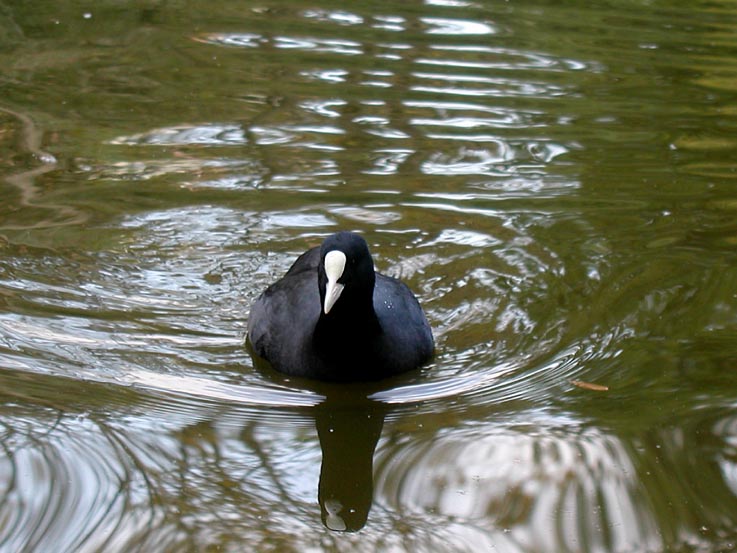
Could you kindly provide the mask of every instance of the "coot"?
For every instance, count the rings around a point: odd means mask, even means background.
[[[311,249],[301,255],[282,278],[267,288],[252,305],[248,326],[248,338],[255,353],[269,362],[276,370],[291,375],[330,381],[362,381],[375,380],[419,367],[432,356],[434,345],[431,329],[416,298],[407,286],[398,280],[376,272],[367,244],[360,235],[350,232],[339,232],[326,238],[322,245]]]

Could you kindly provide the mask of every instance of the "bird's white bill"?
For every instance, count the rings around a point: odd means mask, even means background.
[[[336,282],[328,281],[326,288],[326,292],[324,306],[324,313],[328,314],[331,309],[340,296],[345,285],[337,283]]]
[[[337,282],[343,274],[346,262],[346,257],[344,253],[338,250],[334,250],[327,253],[325,257],[325,272],[328,279],[323,309],[325,314],[328,314],[331,309],[342,293],[344,285]]]

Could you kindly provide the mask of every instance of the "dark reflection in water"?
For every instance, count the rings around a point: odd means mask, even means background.
[[[328,529],[339,531],[358,531],[365,525],[373,500],[373,462],[374,450],[381,433],[386,407],[379,403],[362,400],[345,404],[345,400],[339,401],[340,406],[332,405],[329,395],[327,401],[315,408],[315,418],[322,454],[318,499],[322,512],[322,521]]]
[[[314,401],[310,414],[314,421],[322,455],[317,496],[323,524],[330,530],[342,532],[355,532],[361,530],[367,522],[373,501],[373,463],[375,448],[380,437],[385,417],[391,411],[388,404],[368,397],[387,390],[387,383],[332,384],[304,379],[296,379],[301,389],[312,392],[310,396]],[[245,343],[255,367],[276,383],[291,380],[275,371],[268,363],[255,355],[249,343]]]

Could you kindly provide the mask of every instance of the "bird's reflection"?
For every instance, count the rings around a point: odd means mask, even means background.
[[[389,408],[387,404],[369,399],[372,394],[386,387],[388,381],[369,383],[333,383],[297,378],[289,379],[290,384],[312,391],[325,399],[312,409],[322,453],[322,459],[318,489],[318,498],[323,524],[332,531],[353,532],[360,530],[367,522],[373,499],[373,456]],[[246,346],[255,366],[265,376],[275,383],[283,383],[286,377],[272,368],[270,364],[256,355],[248,340]]]
[[[373,498],[373,457],[375,448],[381,433],[387,405],[368,400],[357,391],[352,389],[351,393],[335,393],[328,395],[326,400],[314,409],[316,426],[322,452],[322,459],[318,495],[324,525],[332,531],[359,531],[367,521]]]

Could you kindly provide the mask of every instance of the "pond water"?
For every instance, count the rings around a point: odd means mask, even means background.
[[[728,0],[587,2],[451,0],[343,3],[326,0],[284,2],[42,1],[0,0],[0,550],[5,551],[469,551],[538,552],[729,551],[737,546],[737,4]],[[403,278],[418,295],[436,334],[437,356],[423,369],[371,385],[329,385],[289,379],[254,363],[243,344],[251,301],[303,251],[340,228],[361,231],[372,248],[378,270]]]

